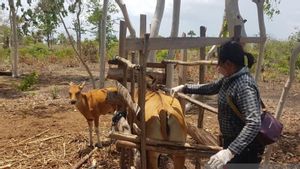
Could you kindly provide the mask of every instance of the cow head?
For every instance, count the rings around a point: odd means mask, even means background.
[[[70,103],[72,104],[76,104],[81,94],[81,92],[85,84],[85,82],[82,82],[82,83],[78,85],[73,83],[74,82],[70,82],[69,93]]]

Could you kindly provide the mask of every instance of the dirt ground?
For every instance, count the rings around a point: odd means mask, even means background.
[[[7,165],[7,168],[61,168],[59,169],[69,168],[78,162],[89,150],[87,147],[88,137],[88,129],[87,124],[83,116],[78,112],[74,106],[69,104],[68,95],[68,83],[72,81],[78,83],[82,81],[90,81],[84,68],[74,61],[68,61],[58,64],[57,60],[45,62],[37,61],[22,61],[20,68],[22,76],[29,74],[34,71],[39,73],[39,80],[32,90],[25,92],[21,92],[16,89],[16,85],[20,84],[21,78],[15,79],[9,76],[0,76],[0,168]],[[293,164],[298,164],[300,160],[300,126],[299,122],[300,118],[300,106],[299,102],[300,96],[300,85],[299,80],[293,84],[286,102],[281,120],[284,125],[284,130],[281,139],[275,147],[271,160],[276,163]],[[275,111],[278,102],[286,79],[285,77],[280,77],[275,80],[270,80],[259,84],[262,96],[266,104],[269,109]],[[84,164],[82,168],[89,168],[92,162],[96,160],[98,168],[118,168],[119,157],[119,153],[116,149],[114,143],[97,151],[88,162]],[[112,114],[100,117],[100,125],[101,139],[106,142],[109,142],[107,137],[110,130]],[[210,113],[205,113],[204,128],[208,131],[214,134],[218,134],[218,126],[216,116]],[[188,122],[196,123],[198,117],[194,114],[190,113],[186,115]],[[89,65],[95,77],[98,77],[98,65],[89,63]],[[2,63],[0,65],[0,71],[4,71],[10,68]],[[87,82],[87,86],[84,91],[91,89],[91,83]],[[112,81],[108,81],[106,85],[110,85]],[[192,168],[190,164],[187,168]]]

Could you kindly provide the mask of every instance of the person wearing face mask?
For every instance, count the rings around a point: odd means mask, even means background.
[[[208,165],[211,168],[221,168],[226,165],[227,168],[236,168],[238,163],[240,168],[242,164],[244,168],[259,168],[259,164],[262,159],[262,155],[264,151],[264,146],[262,145],[255,139],[261,127],[261,111],[260,96],[257,84],[249,71],[254,63],[254,59],[253,55],[244,51],[242,45],[235,41],[229,41],[219,47],[218,54],[218,58],[217,71],[224,76],[223,77],[211,83],[205,84],[186,84],[171,88],[171,93],[172,95],[178,92],[189,94],[210,95],[218,94],[218,119],[222,140],[223,149],[209,158]],[[228,102],[228,98],[231,98],[232,103],[237,107],[238,111],[242,114],[241,118],[236,114]]]

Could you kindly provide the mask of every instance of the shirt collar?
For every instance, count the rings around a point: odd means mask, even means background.
[[[230,76],[225,78],[226,81],[232,80],[244,74],[249,73],[249,71],[248,67],[244,67],[238,71]]]

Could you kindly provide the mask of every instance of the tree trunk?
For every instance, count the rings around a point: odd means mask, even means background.
[[[81,9],[82,11],[81,6],[81,2],[79,2],[78,5],[78,11],[76,17],[77,15],[77,26],[75,23],[75,29],[77,37],[77,49],[80,56],[82,57],[82,53],[81,42],[81,24],[80,19]]]
[[[104,0],[103,3],[103,9],[101,23],[101,29],[100,38],[101,36],[100,45],[101,45],[100,50],[100,72],[99,77],[100,81],[99,83],[99,87],[102,88],[104,87],[105,75],[105,67],[106,49],[106,26],[107,16],[108,4],[108,0]]]
[[[123,1],[124,0],[115,0],[116,4],[117,3],[121,10],[125,20],[125,22],[130,34],[130,37],[135,38],[136,36],[136,32],[133,27],[129,18],[129,17],[126,6]]]
[[[261,42],[260,43],[259,52],[258,61],[256,67],[255,80],[258,82],[260,80],[260,76],[263,62],[264,58],[264,54],[266,39],[266,31],[264,19],[264,4],[265,0],[253,0],[254,4],[255,2],[257,6],[258,17],[260,33]]]
[[[177,37],[178,35],[179,26],[180,10],[181,0],[173,0],[173,11],[172,24],[171,33],[170,37]],[[172,87],[173,85],[174,67],[174,65],[172,64],[168,64],[167,67],[167,74],[166,83],[166,87]],[[173,59],[174,57],[174,50],[169,50],[168,54],[167,59]]]
[[[150,38],[153,37],[157,37],[158,35],[160,26],[164,11],[165,5],[165,0],[157,0],[156,8],[155,11],[154,15],[152,19],[150,31]],[[150,51],[148,59],[148,62],[156,62],[155,53],[155,51]]]
[[[247,36],[246,33],[244,26],[244,22],[245,22],[240,13],[239,9],[238,0],[225,0],[225,15],[228,25],[229,36],[232,37],[234,36],[234,27],[237,25],[241,25],[242,27],[242,31],[241,35],[242,37],[246,37]]]
[[[9,0],[10,12],[10,22],[12,30],[11,41],[11,48],[14,48],[10,51],[12,51],[11,55],[12,67],[12,77],[18,77],[18,40],[17,29],[16,14],[14,2],[14,0]]]

